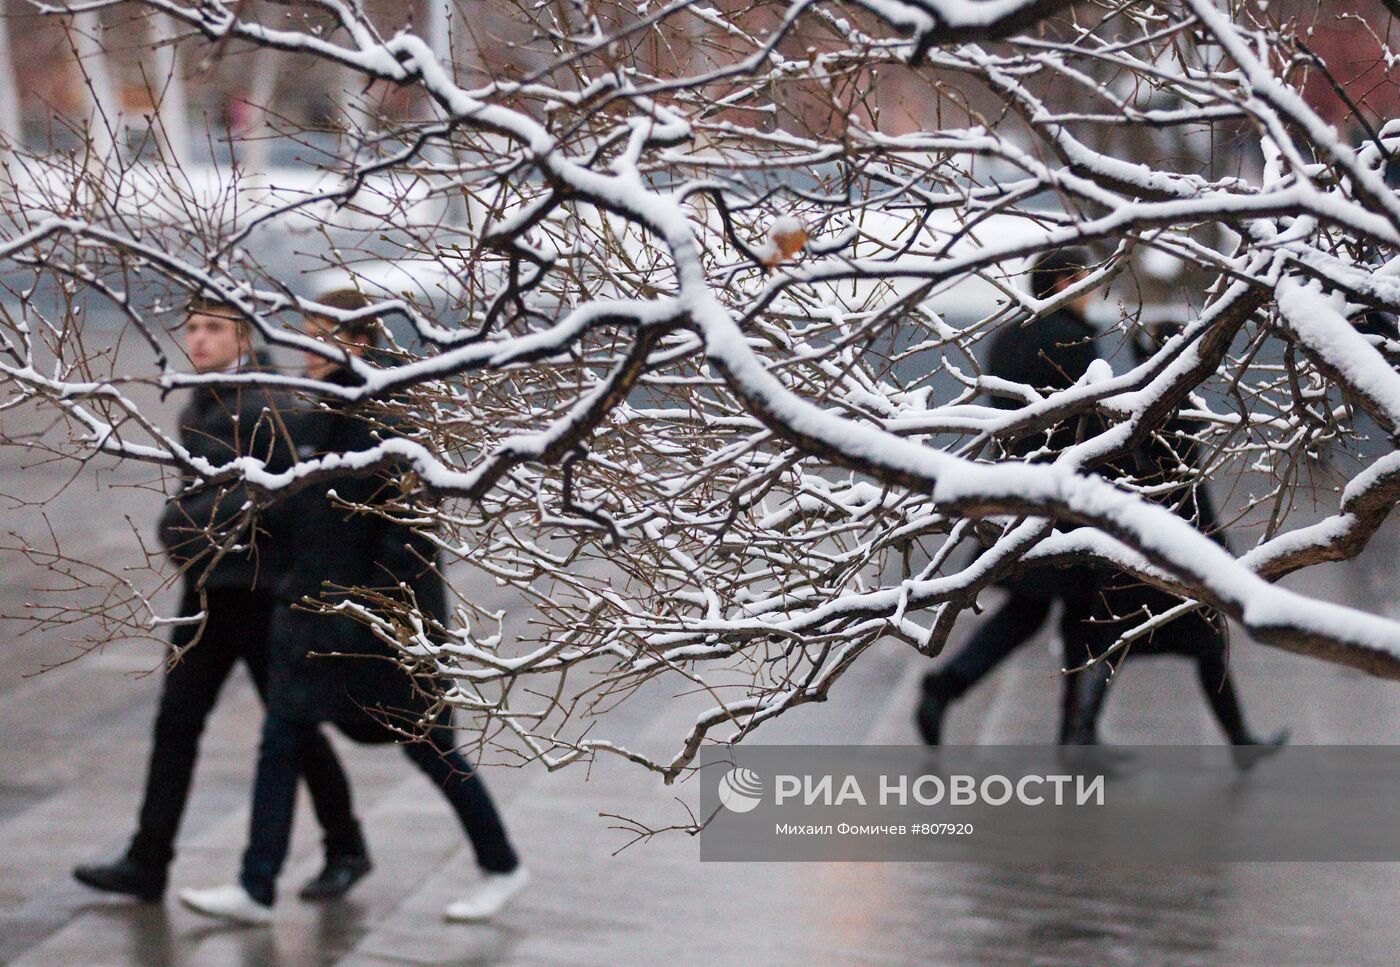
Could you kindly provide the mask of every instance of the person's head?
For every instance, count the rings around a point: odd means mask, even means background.
[[[213,372],[234,368],[252,352],[249,324],[227,303],[201,296],[195,298],[188,304],[182,330],[184,349],[191,363],[198,372]]]
[[[346,323],[323,315],[307,314],[305,332],[314,338],[336,345],[354,355],[363,355],[379,343],[380,325],[377,315],[362,316]],[[355,289],[338,289],[317,297],[316,302],[331,308],[346,311],[354,311],[366,308],[374,301]],[[306,375],[316,379],[323,378],[340,367],[337,362],[312,353],[304,353]]]
[[[1030,275],[1031,294],[1038,300],[1046,300],[1083,279],[1094,267],[1093,257],[1085,248],[1069,247],[1051,251],[1041,256],[1032,269]],[[1068,305],[1082,315],[1092,298],[1087,291],[1076,298]]]

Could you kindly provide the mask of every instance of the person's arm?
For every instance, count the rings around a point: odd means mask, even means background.
[[[168,502],[159,522],[159,538],[175,563],[184,563],[220,545],[229,538],[241,539],[249,523],[248,492],[242,481],[192,488],[188,484]],[[293,448],[284,423],[285,399],[249,387],[236,393],[237,406],[232,421],[232,432],[222,452],[210,457],[214,460],[228,460],[237,457],[256,457],[263,460],[271,472],[281,472],[293,463]]]
[[[1195,486],[1193,493],[1197,514],[1196,522],[1199,529],[1227,551],[1233,553],[1227,534],[1219,519],[1205,481],[1200,479]]]
[[[445,625],[448,611],[445,586],[438,570],[437,548],[428,535],[419,529],[386,517],[378,517],[379,533],[374,574],[370,582],[376,585],[401,584],[408,586],[417,610],[426,618]],[[398,494],[397,482],[411,471],[410,465],[404,463],[391,466],[383,474],[374,476],[374,493],[367,502],[383,510]],[[367,427],[360,442],[366,448],[395,433],[391,423],[372,434]]]
[[[159,538],[169,557],[177,564],[184,564],[215,547],[245,501],[241,499],[243,487],[205,487],[188,493],[183,491],[170,499],[163,510],[158,527]]]
[[[1210,496],[1206,476],[1194,474],[1202,469],[1201,464],[1204,456],[1200,435],[1209,428],[1205,421],[1187,418],[1178,415],[1169,420],[1164,429],[1176,442],[1176,452],[1180,466],[1193,473],[1193,480],[1184,510],[1200,531],[1208,536],[1227,551],[1231,550],[1229,542]]]

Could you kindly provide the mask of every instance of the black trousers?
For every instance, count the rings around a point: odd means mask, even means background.
[[[318,734],[315,725],[286,718],[274,706],[265,719],[250,821],[249,844],[243,859],[241,883],[254,899],[270,906],[275,900],[275,882],[287,857],[294,818],[297,761]],[[452,743],[453,730],[441,726],[431,730],[428,740],[400,745],[404,753],[436,785],[449,802],[472,845],[479,865],[488,872],[510,872],[520,863],[483,781]]]
[[[174,856],[174,843],[189,794],[202,731],[223,685],[239,658],[243,660],[261,697],[266,700],[270,652],[268,630],[274,599],[253,590],[211,589],[207,593],[208,618],[201,638],[166,675],[161,696],[138,828],[127,855],[144,866],[163,869]],[[327,855],[364,852],[362,833],[353,813],[349,784],[343,768],[325,737],[313,729],[294,764],[293,784],[298,772],[305,776],[325,838]],[[172,642],[178,647],[189,645],[198,627],[181,625],[175,631]],[[197,594],[187,589],[180,614],[197,615],[201,603]]]
[[[939,682],[941,691],[951,700],[959,698],[1038,632],[1047,619],[1057,597],[1023,592],[1014,588],[1006,602],[980,624],[963,648],[944,666],[928,676]],[[1094,604],[1093,586],[1081,589],[1087,593],[1059,596],[1064,605],[1060,621],[1061,639],[1064,645],[1066,668],[1076,668],[1088,657],[1083,645]],[[1072,717],[1071,710],[1078,697],[1078,680],[1081,673],[1074,672],[1066,676],[1062,693],[1061,742],[1067,741],[1065,723]]]
[[[1114,665],[1133,656],[1175,655],[1195,660],[1200,688],[1229,743],[1246,746],[1257,741],[1247,726],[1244,711],[1227,665],[1228,637],[1224,618],[1215,611],[1199,611],[1181,616],[1132,643],[1128,650],[1119,654]],[[1164,591],[1141,584],[1136,579],[1121,573],[1105,583],[1105,590],[1095,609],[1094,622],[1084,626],[1085,652],[1103,656],[1119,637],[1147,613],[1160,614],[1180,603],[1181,599]],[[1109,686],[1109,669],[1102,665],[1092,673],[1080,676],[1078,697],[1063,731],[1076,743],[1097,742],[1097,722],[1103,708]]]
[[[1046,621],[1055,602],[1055,597],[1026,595],[1013,592],[1003,605],[979,625],[962,649],[937,672],[951,698],[959,697],[971,688],[1022,645],[1031,639]],[[1094,598],[1090,596],[1065,596],[1060,623],[1061,637],[1066,649],[1067,666],[1072,667],[1080,661],[1085,623],[1091,616]]]

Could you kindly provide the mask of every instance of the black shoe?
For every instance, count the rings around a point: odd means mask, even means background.
[[[925,743],[932,746],[940,745],[943,717],[952,698],[942,678],[936,672],[924,678],[921,698],[916,711],[916,722],[920,735]]]
[[[354,854],[328,857],[324,868],[318,875],[304,885],[298,895],[301,900],[314,901],[338,899],[346,894],[354,884],[372,869],[372,864],[368,856],[363,854]]]
[[[1265,739],[1260,739],[1248,734],[1243,740],[1231,744],[1231,751],[1235,766],[1241,773],[1250,771],[1262,761],[1274,755],[1288,742],[1290,731],[1286,728]]]
[[[166,873],[164,869],[156,869],[139,864],[127,856],[110,864],[88,864],[75,867],[73,871],[74,878],[85,885],[98,890],[132,896],[144,902],[156,902],[162,898],[166,885]]]

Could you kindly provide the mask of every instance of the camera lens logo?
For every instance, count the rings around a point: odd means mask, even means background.
[[[749,769],[738,767],[731,769],[718,783],[718,794],[721,804],[734,813],[745,813],[757,807],[762,802],[763,785],[761,777]]]

